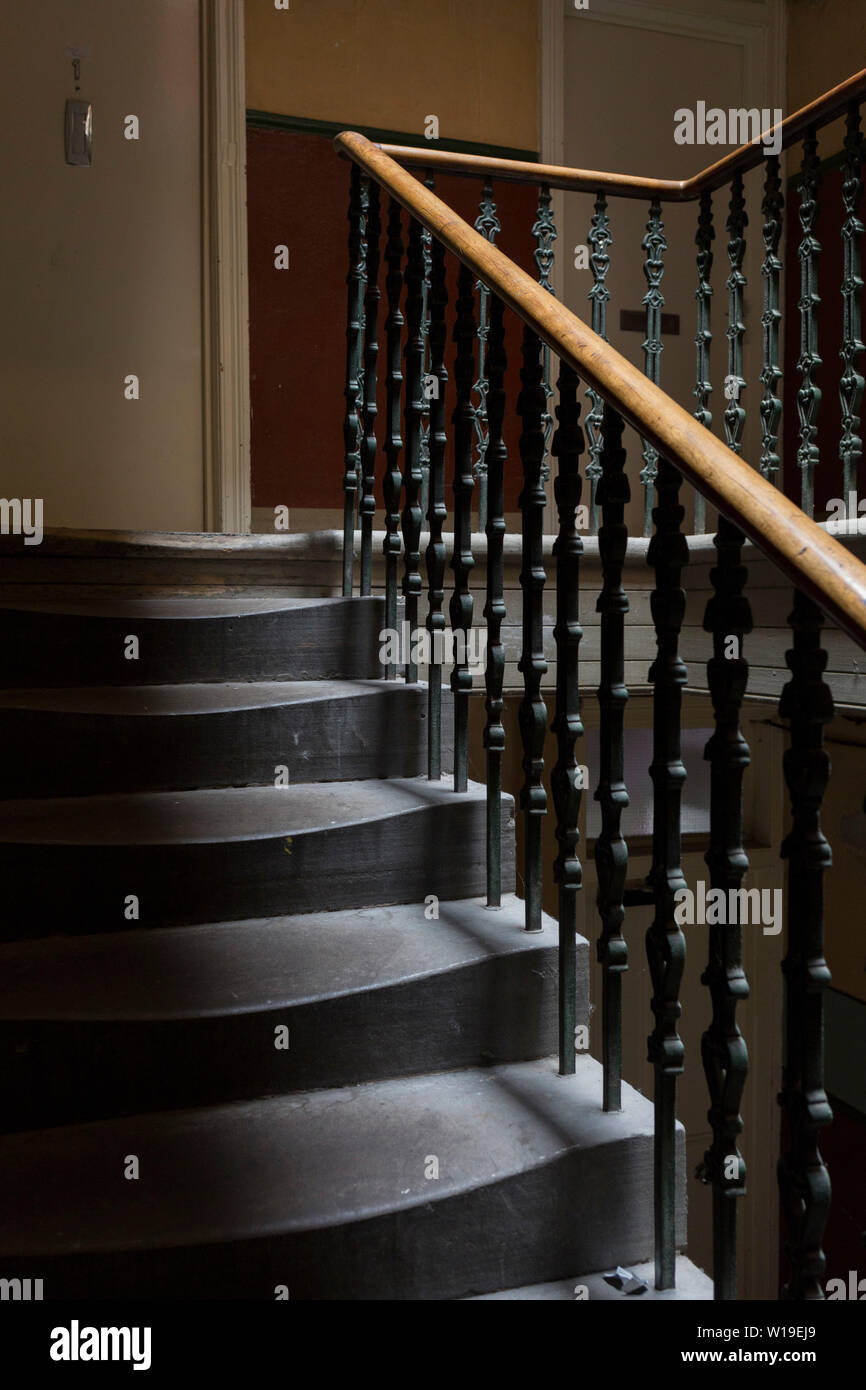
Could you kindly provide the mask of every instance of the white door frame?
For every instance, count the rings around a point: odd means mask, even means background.
[[[246,208],[246,113],[243,5],[236,0],[201,0],[202,298],[204,485],[203,511],[206,530],[228,533],[249,533],[251,521],[249,365],[249,329]]]

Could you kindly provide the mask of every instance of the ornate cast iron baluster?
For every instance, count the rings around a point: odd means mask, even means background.
[[[709,408],[709,398],[712,392],[711,371],[711,299],[713,292],[710,278],[713,264],[712,244],[715,237],[711,191],[701,193],[699,219],[695,240],[698,250],[696,261],[698,274],[698,287],[696,292],[697,310],[696,357],[696,384],[694,392],[698,405],[695,418],[708,429],[712,426],[712,414]],[[694,529],[696,534],[704,534],[706,519],[706,502],[702,494],[696,491],[694,499]]]
[[[605,282],[610,264],[608,250],[613,241],[607,210],[607,200],[600,191],[596,200],[588,239],[592,249],[590,260],[593,273],[593,285],[588,294],[591,303],[591,328],[603,339],[607,340],[607,305],[611,293]],[[591,408],[586,420],[590,460],[586,468],[586,477],[591,486],[590,505],[590,529],[592,534],[597,534],[599,522],[599,506],[597,491],[602,474],[603,420],[603,403],[600,396],[591,388],[586,388]]]
[[[860,436],[860,408],[864,387],[864,379],[857,369],[857,364],[864,347],[861,337],[861,293],[863,285],[860,248],[864,227],[858,216],[863,187],[861,174],[864,152],[864,141],[860,126],[859,108],[854,102],[849,108],[846,125],[845,160],[843,167],[843,199],[846,217],[842,228],[843,250],[843,345],[840,353],[844,366],[839,388],[842,408],[842,435],[839,452],[843,471],[842,495],[848,503],[849,494],[857,490],[859,461],[862,454],[862,440]]]
[[[489,322],[490,291],[483,281],[477,280],[475,287],[479,294],[478,343],[478,375],[472,389],[476,402],[474,409],[474,422],[476,457],[473,472],[478,484],[478,530],[486,528],[488,498],[487,457],[489,432],[488,425],[488,384],[486,363]],[[493,195],[492,184],[488,178],[484,185],[478,215],[475,221],[475,228],[492,244],[501,228]]]
[[[741,562],[742,532],[720,515],[715,543],[719,561],[710,574],[715,594],[708,602],[703,627],[713,635],[713,656],[706,668],[715,714],[715,730],[703,754],[711,766],[710,819],[710,847],[705,857],[712,889],[722,890],[727,905],[740,887],[749,862],[743,847],[742,782],[751,755],[739,726],[739,714],[748,678],[748,663],[742,655],[743,639],[752,627],[750,605],[743,592],[748,573]],[[718,1301],[736,1298],[736,1252],[737,1224],[735,1198],[745,1193],[745,1165],[736,1143],[742,1128],[739,1109],[748,1067],[748,1050],[736,1022],[736,1007],[749,993],[741,959],[742,933],[738,912],[726,914],[727,922],[708,925],[708,964],[701,981],[709,989],[712,1002],[712,1022],[702,1038],[701,1052],[710,1098],[708,1116],[713,1132],[712,1145],[706,1152],[698,1175],[713,1186],[713,1232],[715,1296]]]
[[[446,549],[443,539],[443,528],[447,515],[445,502],[446,392],[448,373],[445,365],[447,293],[444,246],[434,239],[431,250],[430,373],[434,385],[430,409],[430,454],[428,518],[429,537],[426,555],[428,582],[428,611],[426,623],[431,649],[428,679],[428,778],[433,781],[441,779],[441,652],[437,652],[437,644],[441,645],[446,623],[443,609],[445,585]]]
[[[400,431],[401,390],[402,386],[401,357],[401,338],[404,321],[400,306],[402,286],[402,229],[400,204],[390,199],[386,253],[388,269],[386,280],[388,311],[386,323],[387,345],[386,406],[386,434],[384,446],[387,462],[383,483],[385,514],[385,536],[383,546],[386,585],[385,626],[390,632],[397,632],[397,569],[401,549],[400,532],[400,503],[402,484],[400,457],[403,442]],[[396,676],[396,666],[392,664],[387,667],[388,678]]]
[[[801,351],[797,365],[803,379],[797,395],[800,426],[800,442],[797,453],[797,462],[801,472],[801,506],[811,518],[814,513],[814,471],[818,462],[817,423],[822,392],[814,382],[814,374],[822,364],[818,351],[818,330],[817,315],[821,300],[818,292],[817,257],[821,248],[813,232],[818,212],[817,194],[821,180],[820,163],[817,152],[817,133],[813,127],[804,138],[801,177],[798,187],[800,197],[799,216],[803,235],[798,250],[801,266],[801,296],[798,302],[801,324]]]
[[[422,231],[423,277],[422,304],[422,334],[424,341],[424,387],[422,398],[421,452],[420,456],[422,473],[421,506],[423,516],[427,516],[429,504],[430,428],[430,399],[429,390],[430,358],[429,336],[432,251],[432,233],[425,227]],[[429,172],[425,179],[425,186],[432,190],[435,185],[433,175]]]
[[[540,339],[527,325],[523,335],[521,379],[523,386],[517,403],[523,426],[520,438],[520,451],[525,482],[518,502],[522,513],[522,653],[518,668],[524,677],[524,696],[519,709],[519,725],[522,739],[524,780],[520,801],[524,816],[525,852],[525,920],[527,931],[541,930],[542,890],[542,818],[546,812],[546,793],[543,785],[544,747],[547,718],[546,704],[541,694],[541,681],[548,668],[543,652],[543,590],[545,579],[543,556],[543,518],[546,499],[542,474],[544,455],[544,411],[546,402]]]
[[[729,236],[727,247],[730,271],[726,284],[728,291],[728,326],[726,333],[728,344],[728,373],[726,387],[728,402],[725,412],[726,440],[733,453],[740,454],[746,410],[739,404],[740,393],[747,386],[743,374],[743,339],[745,334],[743,292],[747,281],[742,271],[745,246],[744,230],[748,223],[744,199],[742,174],[736,174],[732,180],[727,228]]]
[[[685,594],[680,584],[681,570],[689,560],[686,540],[681,531],[684,509],[679,503],[680,473],[660,455],[656,483],[655,529],[648,551],[647,562],[655,568],[656,582],[651,601],[658,651],[649,675],[654,687],[653,726],[653,759],[650,769],[653,786],[653,861],[650,877],[655,897],[655,918],[645,937],[653,991],[652,1005],[656,1025],[648,1040],[648,1058],[655,1066],[654,1181],[655,1229],[655,1287],[670,1288],[675,1284],[676,1112],[676,1077],[683,1071],[683,1046],[676,1027],[681,1011],[678,995],[685,961],[685,938],[675,919],[675,893],[686,886],[681,867],[681,792],[686,773],[681,759],[681,697],[688,673],[677,648],[685,607]]]
[[[645,358],[645,375],[658,386],[660,380],[660,360],[663,349],[661,327],[664,298],[660,287],[664,271],[663,254],[667,247],[659,199],[653,199],[642,248],[646,253],[644,272],[649,288],[642,302],[647,308],[647,332],[643,347]],[[644,441],[642,455],[645,463],[639,477],[645,488],[645,511],[644,534],[649,535],[653,504],[653,495],[658,469],[658,452],[648,441]]]
[[[550,293],[554,293],[551,277],[554,263],[553,243],[557,238],[550,190],[547,185],[542,185],[539,190],[536,220],[532,229],[536,242],[534,259],[538,272],[539,284]],[[546,483],[550,477],[549,458],[551,439],[553,432],[553,420],[549,408],[554,392],[551,382],[551,354],[548,344],[542,344],[543,368],[543,381],[545,393],[545,409],[543,417],[545,448],[541,479]]]
[[[350,597],[353,592],[355,503],[360,477],[361,422],[358,403],[362,392],[362,367],[364,332],[364,297],[366,277],[366,223],[369,189],[369,180],[354,163],[351,170],[349,212],[349,254],[347,322],[346,410],[344,422],[344,439],[345,453],[343,487],[344,493],[343,558],[342,594]]]
[[[487,543],[487,595],[484,614],[487,624],[486,677],[486,724],[484,734],[487,770],[487,903],[491,908],[501,905],[501,818],[502,762],[505,740],[502,719],[505,652],[500,631],[507,612],[504,598],[503,553],[505,531],[504,506],[504,467],[507,451],[502,436],[505,405],[504,377],[506,366],[503,302],[494,294],[490,303],[489,376],[488,511],[486,529]]]
[[[379,187],[375,182],[370,185],[368,212],[366,271],[364,378],[364,423],[362,447],[362,493],[359,508],[361,532],[361,565],[360,592],[366,597],[372,593],[372,533],[376,507],[375,490],[377,403],[378,321],[381,294],[378,282],[380,258],[380,242],[381,228]]]
[[[624,518],[625,507],[630,499],[630,484],[625,472],[626,452],[622,446],[623,420],[611,406],[605,406],[602,422],[603,446],[597,496],[601,514],[598,542],[604,583],[595,608],[600,615],[601,675],[598,696],[600,715],[599,746],[599,783],[594,797],[600,804],[602,824],[594,849],[598,888],[596,901],[602,926],[596,953],[603,970],[603,1104],[606,1111],[621,1110],[622,1040],[622,975],[627,969],[627,946],[622,931],[624,916],[623,898],[628,864],[628,849],[621,832],[621,815],[629,803],[624,777],[624,710],[629,696],[624,681],[624,623],[630,605],[621,581],[628,534]]]
[[[413,217],[410,221],[408,250],[405,275],[407,335],[405,351],[406,377],[405,410],[406,450],[405,479],[405,504],[402,516],[404,551],[403,593],[405,602],[405,620],[408,625],[410,651],[406,653],[405,677],[408,684],[417,681],[417,663],[411,658],[418,617],[418,605],[422,587],[420,568],[420,544],[423,515],[420,502],[423,477],[421,463],[424,359],[425,347],[422,329],[423,309],[423,256],[421,226]]]
[[[830,1203],[830,1179],[818,1147],[819,1130],[833,1119],[824,1088],[823,1065],[823,990],[831,979],[823,955],[823,876],[833,859],[820,825],[821,806],[831,764],[823,745],[823,727],[833,716],[833,696],[822,678],[827,658],[819,640],[824,617],[813,601],[796,591],[790,622],[794,633],[793,646],[785,655],[791,676],[781,695],[780,716],[790,721],[791,745],[784,755],[784,773],[791,797],[793,826],[782,847],[782,857],[788,859],[788,948],[782,967],[786,984],[786,1051],[780,1100],[788,1115],[788,1147],[777,1168],[787,1231],[786,1247],[791,1263],[791,1279],[783,1295],[793,1299],[822,1300],[825,1266],[822,1238]]]
[[[552,442],[552,453],[559,463],[554,489],[559,516],[559,534],[552,550],[556,560],[556,622],[554,632],[557,653],[556,704],[552,730],[557,738],[558,757],[551,774],[551,788],[557,818],[556,833],[558,851],[554,864],[554,878],[559,887],[559,1074],[574,1073],[575,1069],[577,894],[582,885],[582,868],[576,851],[579,840],[578,823],[582,786],[581,775],[575,759],[576,741],[584,735],[580,715],[579,676],[579,645],[583,635],[579,620],[579,565],[584,546],[576,526],[576,512],[581,497],[580,457],[584,450],[584,435],[579,423],[578,376],[563,359],[558,380],[559,404],[556,408],[558,426]]]
[[[779,326],[781,319],[779,304],[780,277],[782,266],[778,253],[782,228],[782,209],[784,205],[779,174],[779,159],[770,155],[767,159],[764,199],[762,204],[764,255],[762,270],[764,285],[762,324],[763,332],[763,362],[761,376],[764,392],[760,407],[762,430],[762,445],[759,465],[761,473],[773,482],[777,482],[780,463],[778,452],[782,403],[777,394],[777,386],[783,374],[779,365]]]
[[[454,789],[458,792],[466,791],[468,782],[468,706],[472,683],[472,672],[468,665],[470,633],[473,615],[473,599],[468,579],[474,564],[471,544],[473,477],[472,462],[475,413],[471,399],[475,365],[473,347],[476,331],[472,272],[461,263],[458,281],[457,315],[454,332],[456,346],[455,373],[457,402],[453,417],[455,447],[454,500],[454,544],[451,565],[455,578],[449,610],[455,641],[455,657],[450,686],[454,696]]]

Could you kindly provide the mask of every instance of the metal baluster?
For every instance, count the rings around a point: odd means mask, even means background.
[[[454,698],[454,789],[458,792],[466,791],[468,783],[468,706],[472,683],[472,673],[468,664],[468,645],[473,616],[473,599],[468,579],[474,564],[471,541],[472,529],[472,498],[474,483],[472,464],[475,412],[471,399],[475,366],[473,346],[476,334],[472,272],[461,263],[458,280],[457,316],[454,331],[454,340],[457,346],[455,365],[457,404],[452,418],[454,427],[454,540],[451,567],[454,573],[454,588],[449,607],[451,625],[455,638],[455,656],[450,685]],[[463,651],[459,650],[462,633]]]
[[[660,287],[664,271],[663,254],[667,247],[664,231],[660,202],[657,198],[652,200],[647,230],[641,246],[646,252],[644,272],[649,288],[642,302],[647,307],[647,332],[643,347],[645,359],[645,375],[658,386],[660,379],[660,360],[663,349],[661,324],[664,299]],[[658,451],[644,439],[642,455],[645,463],[639,477],[645,488],[644,535],[649,535],[653,504],[653,495],[658,469]]]
[[[579,423],[578,376],[566,362],[561,359],[558,385],[557,428],[552,441],[552,454],[559,462],[554,488],[560,530],[552,551],[556,560],[556,622],[554,630],[557,658],[555,717],[550,728],[557,738],[558,757],[551,774],[551,787],[556,816],[557,855],[554,864],[554,878],[559,887],[559,1068],[562,1075],[575,1072],[577,894],[582,885],[582,867],[576,851],[579,840],[578,822],[582,789],[581,775],[575,759],[575,745],[584,734],[580,716],[579,673],[579,646],[583,635],[579,620],[579,567],[584,545],[576,527],[576,513],[581,495],[580,458],[584,450],[584,435]]]
[[[447,293],[444,246],[434,239],[431,247],[430,346],[430,374],[434,385],[430,408],[430,456],[428,510],[427,514],[429,535],[426,557],[428,581],[428,611],[426,623],[431,649],[428,679],[428,778],[433,781],[441,779],[441,691],[442,671],[440,646],[446,625],[443,609],[445,585],[446,548],[443,539],[443,528],[447,515],[445,502],[446,396],[448,373],[445,365]]]
[[[364,296],[366,277],[366,221],[370,179],[353,164],[351,169],[349,211],[349,255],[347,319],[347,342],[344,433],[345,456],[343,486],[344,496],[342,596],[351,596],[353,591],[355,506],[360,476],[361,421],[358,404],[362,389],[362,366],[364,331]]]
[[[423,516],[427,516],[429,505],[430,431],[430,397],[429,393],[430,365],[430,351],[429,340],[432,251],[432,233],[425,227],[422,232],[423,277],[422,300],[422,335],[424,342],[424,388],[422,397],[421,454],[422,484],[420,502]],[[425,177],[425,186],[432,190],[435,184],[432,172]]]
[[[650,770],[653,786],[653,860],[650,878],[655,898],[655,918],[645,937],[653,988],[652,1008],[656,1022],[648,1041],[648,1058],[655,1066],[654,1179],[655,1235],[655,1284],[661,1289],[675,1286],[676,1184],[676,1078],[683,1070],[683,1045],[676,1028],[681,1009],[678,996],[685,960],[685,937],[675,919],[675,893],[686,886],[681,867],[681,792],[686,773],[681,759],[681,700],[688,673],[677,648],[685,609],[685,594],[680,584],[681,571],[688,561],[688,546],[681,529],[684,511],[678,500],[682,475],[663,456],[659,456],[656,484],[655,530],[648,549],[647,562],[655,568],[656,580],[651,602],[658,652],[649,674],[653,685],[653,758]]]
[[[797,365],[803,379],[797,396],[800,427],[800,441],[797,453],[797,462],[801,472],[801,507],[811,518],[814,514],[814,471],[819,459],[817,439],[817,422],[822,393],[814,380],[814,374],[822,364],[818,351],[818,330],[817,315],[821,300],[818,293],[817,258],[821,248],[813,232],[818,212],[817,193],[822,180],[817,150],[817,131],[812,127],[804,138],[801,177],[798,187],[800,197],[799,216],[803,235],[798,250],[801,266],[801,296],[798,302],[801,324],[801,351]]]
[[[378,282],[379,273],[381,224],[379,187],[375,182],[370,184],[368,208],[366,274],[364,373],[364,413],[362,449],[362,492],[359,508],[361,534],[360,591],[363,596],[372,594],[372,534],[376,508],[375,491],[377,404],[378,322],[381,294]]]
[[[591,324],[593,331],[605,340],[607,339],[607,305],[611,293],[605,282],[610,264],[608,250],[613,241],[607,210],[607,202],[603,193],[599,192],[595,204],[588,240],[593,249],[589,259],[593,274],[593,285],[588,294],[591,304]],[[591,408],[586,420],[590,460],[586,467],[586,477],[591,486],[590,505],[590,531],[594,536],[599,530],[599,507],[597,492],[602,473],[603,421],[603,401],[591,386],[587,391]]]
[[[484,530],[486,526],[488,498],[487,458],[488,442],[488,386],[486,362],[489,321],[490,291],[483,281],[478,280],[475,285],[479,298],[479,312],[477,332],[478,346],[478,363],[477,378],[472,389],[476,402],[474,409],[474,423],[476,456],[473,472],[478,484],[478,530]],[[501,228],[493,195],[492,184],[488,178],[484,185],[478,213],[474,226],[492,244]]]
[[[385,536],[383,544],[386,589],[385,626],[392,634],[397,628],[397,569],[401,549],[400,530],[400,503],[402,484],[400,457],[403,443],[400,430],[402,376],[401,365],[401,340],[404,321],[400,306],[402,286],[402,258],[403,252],[400,204],[391,198],[386,248],[388,312],[386,322],[387,346],[386,401],[386,433],[384,447],[387,463],[383,484],[385,515]],[[396,677],[396,664],[388,664],[387,678]]]
[[[546,812],[546,793],[543,785],[544,747],[547,719],[546,705],[541,693],[541,681],[548,668],[543,652],[543,590],[545,579],[543,555],[543,517],[546,498],[542,474],[545,447],[543,418],[546,401],[543,382],[543,364],[539,337],[526,325],[523,336],[521,377],[522,385],[517,410],[523,420],[519,446],[525,481],[519,500],[522,517],[522,653],[518,668],[524,677],[524,696],[519,709],[519,725],[522,739],[524,782],[519,800],[524,814],[525,858],[525,922],[527,931],[541,930],[542,894],[542,818]]]
[[[698,226],[695,239],[698,250],[696,261],[698,274],[698,287],[696,292],[697,310],[696,357],[696,384],[694,392],[698,405],[695,418],[708,429],[712,426],[712,414],[709,408],[709,398],[712,392],[711,371],[711,299],[713,292],[710,278],[713,262],[712,244],[714,237],[712,194],[708,190],[701,193]],[[694,491],[694,534],[704,534],[706,521],[706,500],[700,492]]]
[[[603,969],[603,1106],[606,1112],[621,1110],[622,1046],[622,975],[627,970],[628,952],[622,929],[625,915],[623,901],[628,865],[628,848],[621,832],[621,815],[630,803],[624,779],[624,711],[629,696],[624,680],[624,625],[629,602],[621,581],[629,531],[624,521],[625,507],[630,499],[630,484],[625,472],[626,452],[622,446],[623,420],[615,409],[605,405],[602,421],[603,440],[597,496],[602,523],[597,536],[604,583],[595,608],[600,615],[601,673],[597,695],[600,712],[599,743],[600,756],[599,783],[594,797],[600,804],[602,824],[594,849],[597,880],[597,905],[602,929],[597,945],[597,957]]]
[[[728,373],[725,392],[728,402],[724,415],[727,444],[735,454],[740,454],[746,410],[739,404],[740,394],[747,384],[743,376],[743,339],[745,334],[743,292],[747,282],[742,269],[746,246],[744,232],[748,219],[745,209],[742,174],[737,173],[732,180],[727,229],[729,236],[727,247],[730,271],[726,284],[728,291],[728,326],[726,332],[728,343]]]
[[[487,778],[487,906],[498,907],[501,903],[501,822],[502,760],[505,744],[505,735],[502,721],[505,654],[501,631],[506,612],[504,597],[503,553],[505,532],[504,505],[504,466],[508,452],[502,438],[505,403],[504,375],[507,365],[502,301],[494,294],[490,302],[489,377],[488,407],[489,413],[487,543],[487,595],[484,613],[487,625],[486,678],[486,724],[484,732]]]
[[[764,286],[762,323],[763,333],[763,363],[760,379],[765,390],[760,407],[762,427],[762,444],[759,465],[761,473],[774,483],[778,483],[780,461],[778,453],[782,403],[777,394],[777,386],[783,374],[779,365],[779,326],[781,319],[779,304],[780,277],[782,266],[778,253],[782,228],[782,210],[784,205],[779,174],[779,159],[770,155],[767,159],[764,198],[762,203],[764,255],[762,270]]]
[[[405,604],[405,620],[409,636],[409,650],[406,654],[405,677],[407,683],[417,682],[418,673],[413,654],[422,582],[420,570],[420,544],[423,515],[420,502],[423,479],[421,461],[424,359],[425,347],[422,329],[423,309],[423,257],[421,224],[410,217],[407,261],[405,271],[407,332],[405,350],[406,380],[405,405],[406,453],[405,470],[405,504],[402,516],[404,552],[404,575],[402,588]]]
[[[551,277],[554,263],[553,243],[557,238],[550,188],[546,185],[540,185],[536,219],[532,229],[537,244],[533,256],[538,272],[538,283],[550,293],[554,293]],[[543,382],[545,393],[545,408],[543,416],[544,434],[544,456],[542,468],[542,479],[546,484],[550,475],[549,461],[551,440],[553,432],[553,419],[550,413],[550,403],[554,393],[551,381],[551,353],[548,344],[542,344],[543,372]]]
[[[857,491],[859,461],[862,455],[862,440],[860,436],[860,410],[865,380],[856,367],[864,346],[861,337],[861,293],[862,289],[860,240],[865,228],[858,216],[863,187],[861,173],[864,154],[864,141],[860,126],[860,117],[858,105],[852,102],[847,115],[843,175],[843,199],[846,217],[842,229],[843,251],[843,345],[840,353],[844,366],[839,388],[842,408],[842,433],[840,451],[843,473],[842,494],[848,507],[850,493]]]
[[[782,857],[787,859],[788,941],[782,968],[786,986],[786,1051],[780,1100],[788,1115],[788,1146],[779,1163],[778,1176],[787,1229],[786,1249],[792,1265],[791,1279],[783,1294],[789,1299],[822,1300],[825,1266],[822,1239],[830,1204],[830,1179],[818,1148],[819,1130],[833,1119],[824,1087],[823,1062],[823,991],[831,979],[823,954],[823,876],[833,859],[820,825],[821,806],[831,766],[823,742],[823,726],[833,718],[833,696],[822,678],[828,657],[821,647],[822,614],[813,601],[797,591],[789,622],[793,630],[793,647],[785,655],[792,676],[781,693],[780,716],[790,722],[791,745],[784,755],[784,775],[790,792],[793,826],[782,847]]]
[[[750,761],[749,747],[740,730],[739,716],[748,678],[748,663],[742,655],[744,635],[752,630],[751,609],[743,592],[748,574],[741,562],[742,532],[722,515],[714,542],[719,559],[710,576],[715,595],[708,601],[703,627],[713,635],[713,656],[706,668],[715,715],[715,730],[704,751],[711,768],[710,815],[710,847],[705,857],[712,889],[722,890],[726,905],[741,901],[735,895],[749,866],[743,846],[743,775]],[[748,1051],[736,1021],[736,1004],[748,997],[748,985],[742,965],[742,934],[739,910],[721,915],[728,920],[708,926],[708,965],[701,978],[711,993],[713,1019],[702,1037],[701,1052],[710,1098],[709,1120],[714,1135],[698,1175],[713,1186],[713,1234],[715,1299],[736,1299],[737,1216],[735,1198],[745,1193],[745,1164],[736,1144],[743,1125],[738,1111],[748,1069]]]

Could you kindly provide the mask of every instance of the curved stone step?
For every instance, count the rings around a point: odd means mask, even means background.
[[[218,598],[160,598],[29,603],[0,608],[0,687],[131,686],[218,681],[380,678],[378,634],[384,623],[383,598]],[[127,658],[130,636],[138,638],[138,659]]]
[[[427,687],[395,681],[352,681],[244,682],[0,691],[0,742],[5,751],[0,767],[0,796],[7,798],[88,795],[116,792],[175,790],[274,784],[277,768],[285,767],[290,781],[312,782],[412,776],[426,771]],[[443,701],[443,759],[450,764],[451,700]]]
[[[418,778],[314,784],[0,802],[0,878],[3,882],[0,939],[213,922],[401,902],[423,903],[428,894],[444,899],[478,896],[485,891],[485,787],[471,782],[467,793],[455,794],[450,777],[437,783]],[[502,891],[514,890],[513,801],[502,797]],[[129,898],[138,898],[138,919],[126,917],[136,909]]]
[[[423,904],[206,925],[162,931],[44,939],[0,946],[0,1129],[18,1129],[405,1075],[546,1056],[557,1048],[558,925],[546,916],[542,933],[524,932],[524,902],[508,894],[500,910],[487,910],[483,898],[440,903],[438,920],[428,920]],[[577,938],[577,1022],[588,1024],[588,944]]]
[[[626,1085],[620,1114],[602,1113],[600,1064],[581,1057],[574,1077],[559,1077],[552,1059],[479,1070],[475,1068],[203,1109],[165,1113],[3,1136],[0,1140],[0,1235],[5,1277],[43,1277],[45,1299],[80,1297],[273,1299],[278,1285],[296,1299],[451,1299],[567,1277],[567,1271],[648,1259],[652,1252],[652,1104]],[[678,1128],[678,1243],[684,1242],[683,1134]],[[133,1156],[138,1162],[138,1179],[126,1178]]]
[[[675,1267],[675,1288],[656,1290],[654,1286],[654,1261],[630,1263],[627,1269],[648,1285],[644,1292],[626,1294],[623,1289],[607,1282],[605,1275],[614,1272],[619,1261],[612,1261],[612,1268],[587,1274],[579,1274],[566,1279],[514,1288],[477,1296],[467,1301],[589,1301],[617,1301],[628,1304],[662,1301],[705,1301],[714,1299],[713,1279],[683,1255],[677,1255]]]

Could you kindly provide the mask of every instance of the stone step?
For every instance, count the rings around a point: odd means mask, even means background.
[[[18,603],[0,609],[0,687],[132,686],[223,681],[348,679],[381,677],[378,634],[384,623],[384,598],[262,598],[160,598]],[[131,636],[138,640],[138,658],[128,657]]]
[[[513,1288],[479,1296],[467,1301],[617,1301],[628,1304],[662,1301],[704,1301],[713,1299],[713,1279],[683,1255],[677,1255],[675,1269],[675,1288],[656,1290],[654,1286],[654,1261],[631,1263],[626,1267],[648,1286],[644,1292],[625,1293],[622,1288],[608,1282],[604,1276],[615,1273],[618,1260],[605,1270],[572,1276],[571,1278]]]
[[[183,925],[397,903],[423,903],[430,894],[442,899],[473,897],[485,892],[485,787],[472,782],[466,793],[454,794],[452,778],[383,780],[7,801],[0,803],[0,876],[3,882],[0,940],[49,935]],[[513,798],[502,797],[502,888],[506,893],[515,890]]]
[[[373,1079],[543,1057],[557,1049],[558,925],[546,916],[540,934],[524,931],[524,903],[508,894],[500,910],[488,910],[484,898],[440,903],[438,919],[426,918],[423,903],[180,928],[15,942],[0,945],[0,1129],[19,1129],[366,1081]],[[577,1023],[588,1024],[588,943],[577,937]]]
[[[573,1077],[559,1077],[553,1059],[481,1069],[474,1068],[204,1108],[4,1135],[0,1140],[0,1235],[5,1277],[42,1277],[45,1298],[216,1298],[273,1300],[278,1286],[292,1299],[452,1299],[566,1278],[568,1271],[645,1260],[652,1256],[652,1104],[626,1085],[621,1113],[602,1113],[600,1064],[583,1056]],[[684,1243],[683,1133],[678,1128],[678,1244]]]
[[[0,741],[5,751],[0,770],[0,798],[46,797],[274,784],[279,766],[291,782],[319,782],[416,775],[426,771],[427,725],[427,687],[395,680],[202,683],[150,686],[0,690]],[[443,765],[451,765],[451,698],[443,698]]]

